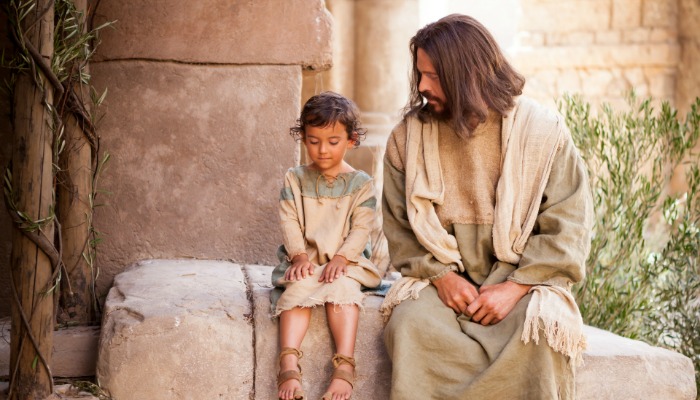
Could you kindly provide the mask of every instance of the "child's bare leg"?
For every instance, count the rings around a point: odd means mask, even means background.
[[[280,347],[283,348],[287,347],[299,349],[309,325],[311,314],[311,308],[302,308],[298,307],[290,310],[283,311],[279,317]],[[279,385],[278,398],[284,400],[293,399],[294,391],[301,388],[301,382],[295,379],[291,379]],[[298,360],[295,354],[288,354],[280,357],[280,371],[294,370],[298,370]]]
[[[359,309],[357,305],[349,305],[340,306],[329,303],[326,303],[326,313],[328,322],[335,344],[337,353],[350,357],[354,357],[354,352],[359,316]],[[327,392],[332,393],[332,400],[342,400],[349,399],[352,393],[352,387],[347,381],[340,379],[333,379],[328,387]],[[340,370],[345,370],[352,374],[355,368],[347,363],[343,363],[337,367]]]

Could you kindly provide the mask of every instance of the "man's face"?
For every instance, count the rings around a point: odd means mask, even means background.
[[[416,65],[420,75],[420,79],[418,89],[421,94],[428,102],[428,106],[432,113],[439,117],[444,117],[447,113],[446,98],[442,89],[440,81],[436,71],[430,58],[422,48],[418,48]]]

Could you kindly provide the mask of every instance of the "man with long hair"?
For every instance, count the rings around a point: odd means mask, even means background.
[[[387,145],[384,166],[384,227],[393,266],[403,274],[388,293],[382,309],[391,316],[385,331],[385,340],[393,365],[391,399],[574,399],[574,370],[585,346],[580,313],[569,289],[583,279],[593,217],[592,202],[585,168],[561,117],[521,95],[525,80],[507,61],[489,31],[474,18],[455,14],[423,27],[410,41],[413,66],[410,98],[403,119],[392,132]]]

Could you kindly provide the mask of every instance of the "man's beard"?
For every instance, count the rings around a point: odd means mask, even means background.
[[[430,92],[421,92],[421,94],[427,101],[425,107],[430,115],[432,117],[439,121],[448,121],[451,117],[451,113],[449,108],[445,102],[429,93]],[[435,105],[428,101],[433,101],[437,103],[442,109],[439,111],[435,109]]]

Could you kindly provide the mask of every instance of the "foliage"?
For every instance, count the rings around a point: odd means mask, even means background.
[[[16,45],[14,54],[2,54],[1,66],[12,70],[12,77],[3,85],[12,99],[18,75],[25,74],[30,76],[36,88],[43,93],[42,103],[51,119],[48,123],[53,133],[53,167],[51,179],[54,184],[52,196],[54,200],[49,215],[34,221],[24,210],[19,209],[17,200],[20,187],[13,188],[12,167],[8,167],[3,177],[5,202],[17,228],[43,252],[50,258],[53,271],[48,289],[34,288],[44,295],[58,287],[62,278],[67,283],[61,252],[65,243],[62,238],[58,211],[54,212],[56,206],[57,186],[63,184],[58,173],[70,174],[61,170],[62,161],[71,155],[66,151],[65,122],[69,117],[75,119],[92,151],[92,165],[84,166],[92,170],[92,188],[89,198],[91,208],[98,206],[95,202],[97,180],[109,156],[99,157],[99,138],[96,133],[97,109],[105,97],[106,91],[100,95],[91,88],[87,66],[96,46],[98,31],[112,24],[108,23],[90,29],[92,12],[77,9],[72,0],[50,0],[44,3],[33,0],[12,0],[4,3],[2,7],[8,18],[8,35]],[[28,37],[28,32],[43,18],[54,19],[54,32],[44,35],[53,39],[51,56],[47,58],[43,56]],[[82,256],[93,270],[92,286],[96,273],[94,263],[96,246],[100,239],[99,234],[92,226],[92,209],[87,216],[87,235]],[[39,335],[36,340],[29,335],[36,351],[52,382],[50,369],[37,344],[43,338]],[[20,364],[19,358],[12,367],[13,374],[8,397],[13,398],[12,393],[20,383],[15,386]],[[46,235],[42,229],[47,224],[54,224],[54,236]],[[27,332],[32,332],[27,319],[22,313],[22,320]],[[38,359],[35,358],[30,370],[36,370]],[[22,305],[16,297],[16,309],[22,310]],[[90,89],[82,93],[81,84]],[[34,316],[35,309],[31,309],[30,319]],[[18,346],[25,345],[23,338]],[[15,293],[20,291],[13,286]]]
[[[683,121],[678,118],[677,111],[665,102],[656,110],[651,99],[638,100],[633,92],[629,97],[629,111],[615,111],[608,105],[603,106],[598,116],[591,115],[590,106],[575,96],[565,96],[560,105],[576,143],[587,165],[596,212],[591,252],[587,262],[587,278],[577,289],[576,295],[585,323],[681,352],[692,359],[696,370],[696,382],[700,382],[700,269],[697,250],[700,246],[700,158],[696,150],[700,133],[700,98],[696,101]],[[683,177],[685,187],[682,193],[670,193],[669,184],[673,177]]]

